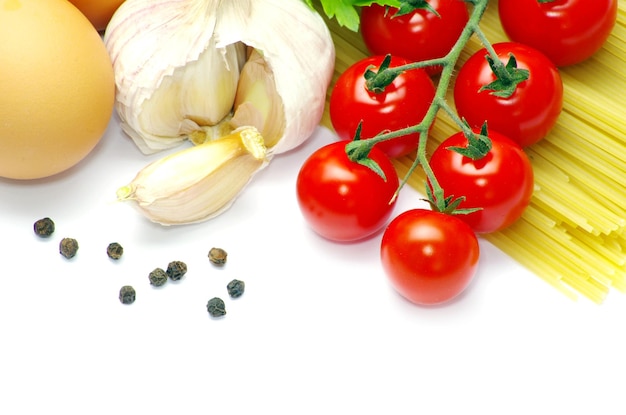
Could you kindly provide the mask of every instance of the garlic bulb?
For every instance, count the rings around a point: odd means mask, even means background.
[[[248,93],[255,106],[263,106],[277,95],[282,101],[281,121],[285,124],[281,136],[276,137],[276,153],[295,147],[312,133],[323,113],[326,91],[334,70],[334,49],[330,33],[321,17],[300,0],[126,0],[115,14],[105,32],[104,40],[112,59],[116,77],[117,95],[116,107],[124,129],[144,152],[149,153],[175,146],[194,133],[213,130],[222,122],[228,122],[228,116],[234,109],[235,95]],[[241,71],[250,56],[249,48],[256,50],[257,60],[263,60],[267,66],[264,77],[271,77],[273,90],[263,91],[263,95],[254,97],[257,79],[250,82],[248,91],[237,91]],[[264,119],[263,123],[276,123],[274,119]],[[261,132],[263,125],[255,125]]]
[[[249,172],[244,182],[266,165],[274,155],[295,148],[310,136],[318,125],[324,111],[326,92],[333,74],[335,53],[330,33],[322,18],[301,0],[126,0],[112,18],[105,32],[104,40],[112,59],[116,81],[116,109],[124,132],[147,154],[171,148],[187,140],[197,145],[218,139],[240,129],[253,127],[261,134],[267,151],[264,163],[260,163],[257,170]],[[148,217],[159,223],[187,223],[173,204],[169,219]],[[140,205],[145,202],[136,195],[132,199]],[[168,177],[160,173],[160,180],[169,181]],[[216,162],[210,156],[206,162]],[[214,216],[212,211],[205,218]]]

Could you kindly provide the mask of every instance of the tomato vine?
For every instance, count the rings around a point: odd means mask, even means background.
[[[426,147],[429,131],[440,111],[445,112],[454,122],[468,139],[468,148],[456,150],[461,151],[472,158],[476,158],[487,153],[491,146],[486,127],[476,133],[467,122],[461,118],[447,100],[446,95],[450,85],[455,67],[470,38],[475,35],[486,48],[489,63],[497,79],[485,88],[500,96],[506,96],[512,94],[518,84],[528,78],[528,71],[517,68],[515,57],[511,56],[507,64],[503,64],[487,38],[480,28],[480,23],[490,0],[463,0],[473,7],[467,23],[451,50],[443,57],[421,61],[390,68],[389,62],[392,56],[388,55],[378,69],[370,68],[365,75],[370,91],[381,91],[401,73],[406,71],[437,66],[443,67],[437,84],[435,96],[429,109],[421,122],[415,125],[393,131],[385,131],[373,137],[363,140],[358,131],[346,150],[351,153],[367,154],[369,149],[379,142],[390,140],[409,134],[419,133],[420,137],[416,157],[414,162],[400,183],[396,195],[406,183],[417,167],[421,166],[426,175],[428,183],[426,189],[429,201],[436,211],[451,213],[469,213],[475,210],[456,209],[464,197],[450,198],[446,196],[427,160]],[[421,6],[413,0],[401,0],[401,9],[405,14],[409,8],[415,9]]]
[[[363,39],[371,55],[352,64],[337,79],[330,94],[329,115],[339,141],[314,152],[301,168],[297,182],[298,203],[306,220],[319,235],[334,241],[357,241],[375,234],[384,226],[380,252],[383,268],[397,292],[416,304],[437,304],[451,300],[466,288],[476,273],[480,253],[477,234],[496,232],[509,226],[519,218],[530,202],[534,188],[534,177],[531,163],[523,148],[544,137],[561,110],[562,82],[555,65],[538,51],[516,42],[490,43],[480,25],[489,4],[489,0],[396,0],[397,7],[383,1],[363,0],[371,5],[362,9]],[[411,209],[387,222],[399,193],[419,166],[426,174],[425,193],[431,209]],[[427,141],[440,111],[451,119],[459,131],[444,140],[427,157]],[[403,178],[399,179],[389,159],[415,153],[414,161]],[[460,57],[473,36],[484,46],[458,68]],[[454,105],[446,100],[453,81]],[[441,40],[436,49],[422,46]],[[356,5],[360,0],[345,0],[345,4]],[[402,48],[395,48],[397,42],[405,42]],[[412,36],[415,30],[422,30],[416,38]],[[328,5],[332,0],[319,0]]]
[[[411,209],[392,219],[383,232],[380,254],[384,270],[397,292],[418,305],[445,302],[463,291],[475,273],[479,252],[476,235],[497,232],[511,225],[520,218],[530,203],[535,189],[532,163],[524,148],[544,139],[556,124],[563,107],[563,82],[558,67],[581,62],[596,52],[607,38],[617,18],[617,0],[602,0],[592,6],[584,0],[568,2],[566,7],[552,0],[500,0],[497,4],[500,21],[509,41],[491,43],[480,26],[490,0],[303,0],[350,7],[361,6],[361,35],[370,56],[353,63],[339,76],[330,93],[329,106],[330,120],[340,142],[342,161],[348,169],[360,169],[366,189],[359,198],[345,203],[349,182],[343,175],[333,175],[341,190],[341,203],[327,204],[324,211],[318,201],[329,202],[331,191],[311,195],[304,190],[322,187],[326,176],[318,173],[305,175],[310,181],[299,187],[303,213],[314,229],[318,222],[331,229],[357,226],[360,236],[373,234],[382,221],[370,228],[360,227],[362,214],[377,211],[386,215],[403,187],[420,166],[426,175],[425,193],[431,209]],[[389,159],[415,153],[414,160],[402,180],[398,181],[390,201],[380,209],[365,198],[374,193],[373,184],[389,184],[390,175],[378,168],[389,164]],[[446,115],[459,130],[445,139],[427,156],[428,137],[439,115]],[[459,65],[459,58],[474,37],[483,47]],[[327,158],[315,160],[321,166],[328,165]],[[417,86],[417,77],[428,81]],[[343,10],[325,7],[324,12]],[[453,91],[453,103],[446,100]],[[329,239],[337,238],[317,230]],[[455,246],[462,239],[468,244]]]

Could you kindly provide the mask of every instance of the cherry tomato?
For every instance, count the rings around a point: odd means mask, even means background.
[[[381,167],[385,176],[385,180],[370,168],[350,160],[345,151],[347,141],[339,141],[322,147],[309,156],[300,169],[297,179],[297,198],[302,214],[312,229],[320,235],[333,241],[348,242],[366,238],[383,228],[392,214],[395,203],[394,195],[399,185],[398,175],[392,163],[384,153],[374,147],[368,156]]]
[[[467,224],[454,216],[424,209],[412,209],[404,212],[392,220],[384,232],[380,251],[383,268],[395,290],[410,301],[422,305],[431,305],[446,302],[460,294],[470,283],[476,273],[479,260],[479,244],[476,236]]]
[[[617,0],[558,0],[542,3],[536,0],[499,0],[498,6],[499,15],[504,31],[511,40],[529,45],[541,51],[557,66],[564,66],[578,63],[590,57],[600,49],[609,36],[615,24],[617,17]]]
[[[427,9],[418,9],[406,15],[394,16],[398,9],[391,8],[387,11],[385,7],[377,4],[361,8],[361,23],[360,27],[363,40],[370,53],[374,55],[383,55],[390,54],[400,56],[413,61],[421,61],[443,57],[450,51],[460,35],[469,19],[469,13],[465,2],[461,0],[429,0],[429,4],[440,16]],[[429,75],[434,75],[441,72],[441,66],[425,68]]]
[[[430,164],[438,183],[443,189],[446,196],[465,197],[465,201],[460,204],[458,208],[480,208],[482,209],[468,214],[460,214],[456,216],[467,223],[476,233],[489,233],[503,229],[515,222],[522,214],[530,202],[534,186],[534,177],[531,162],[521,147],[505,136],[491,130],[488,134],[492,144],[491,150],[482,158],[475,160],[448,149],[448,147],[467,147],[467,140],[462,132],[452,135],[441,143],[432,154]]]
[[[528,79],[519,83],[511,96],[505,98],[494,95],[490,90],[481,90],[482,87],[493,82],[496,78],[486,58],[486,50],[482,49],[471,56],[462,66],[458,73],[454,87],[454,100],[458,114],[466,119],[473,128],[479,128],[487,120],[490,129],[505,135],[524,147],[534,144],[546,136],[556,123],[563,106],[563,87],[561,78],[557,68],[545,55],[535,49],[525,45],[513,42],[496,43],[493,46],[501,61],[507,65],[511,53],[516,57],[518,68],[528,70],[530,74]]]
[[[329,105],[330,116],[333,127],[340,138],[346,140],[352,140],[359,124],[362,120],[361,138],[365,139],[373,137],[381,132],[409,127],[420,123],[432,103],[435,93],[435,85],[423,69],[409,70],[401,74],[381,93],[370,92],[366,86],[364,74],[370,66],[377,68],[382,62],[385,56],[372,56],[356,62],[341,74],[332,90]],[[420,134],[410,134],[390,140],[381,142],[375,145],[393,159],[414,152],[417,148]],[[406,59],[393,56],[390,67],[395,67],[411,63]]]

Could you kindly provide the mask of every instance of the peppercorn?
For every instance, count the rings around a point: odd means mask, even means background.
[[[210,262],[214,264],[214,265],[221,266],[225,264],[227,259],[227,252],[224,250],[220,248],[216,248],[214,247],[209,251],[208,255]]]
[[[135,289],[131,286],[126,285],[128,286],[125,286],[121,287],[119,295],[119,299],[122,304],[131,304],[135,301],[136,297],[136,293]]]
[[[70,238],[63,238],[59,245],[59,250],[61,255],[68,259],[73,258],[76,254],[79,247],[76,239]]]
[[[123,248],[119,243],[115,242],[108,244],[107,251],[107,255],[112,259],[116,260],[120,259],[123,254]]]
[[[244,292],[245,288],[245,283],[242,281],[235,279],[232,280],[232,281],[227,284],[227,288],[229,295],[233,298],[237,298],[241,296]]]
[[[207,306],[207,310],[211,317],[221,317],[226,314],[225,305],[224,301],[218,297],[214,297],[208,301]]]
[[[149,276],[150,284],[158,287],[163,285],[167,282],[168,276],[166,272],[161,268],[157,268],[150,272]]]
[[[35,234],[41,237],[48,237],[54,233],[55,229],[55,223],[49,217],[45,217],[45,218],[37,220],[34,224],[34,230]]]
[[[186,274],[187,270],[187,266],[184,262],[180,261],[171,261],[168,265],[166,272],[170,279],[174,281],[178,281]]]

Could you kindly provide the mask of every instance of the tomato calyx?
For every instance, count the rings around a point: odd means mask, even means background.
[[[427,180],[425,187],[426,197],[421,199],[422,201],[427,202],[433,211],[449,215],[467,215],[482,210],[482,207],[470,208],[459,208],[460,204],[466,201],[466,196],[458,196],[453,195],[445,196],[443,194],[443,189],[437,184],[435,185],[431,180]]]
[[[491,91],[493,95],[504,98],[509,98],[515,91],[518,85],[528,79],[530,75],[529,71],[526,69],[521,69],[517,67],[517,60],[513,54],[509,54],[509,59],[506,65],[502,64],[497,55],[493,56],[489,54],[485,56],[491,69],[496,77],[496,80],[482,87],[480,91],[486,90]]]
[[[541,4],[554,2],[556,0],[537,0],[539,4],[540,3]]]
[[[400,6],[397,11],[394,15],[394,17],[408,14],[418,9],[426,10],[434,14],[438,17],[441,17],[439,13],[425,0],[400,0]]]
[[[366,86],[369,91],[377,94],[384,92],[385,88],[391,84],[402,72],[402,71],[395,69],[391,69],[390,65],[392,57],[390,54],[387,54],[379,66],[377,71],[374,70],[374,66],[369,67],[364,74],[364,78],[366,79]]]
[[[372,140],[361,140],[361,131],[362,123],[359,123],[356,130],[354,139],[347,144],[345,149],[347,157],[353,162],[357,163],[369,168],[385,181],[387,181],[387,178],[383,170],[376,161],[369,157],[369,155],[373,147],[374,141]]]
[[[472,131],[466,121],[463,120],[467,127],[467,131],[463,132],[469,143],[464,147],[456,146],[446,147],[450,150],[469,158],[473,160],[478,160],[486,156],[493,147],[488,135],[487,122],[485,122],[481,128],[481,130],[478,134]]]
[[[431,186],[427,183],[426,188],[427,198],[422,200],[428,203],[432,210],[443,214],[454,215],[466,215],[480,210],[483,208],[465,208],[459,209],[458,206],[466,200],[466,196],[455,197],[453,194],[444,198],[436,198],[433,193]]]

